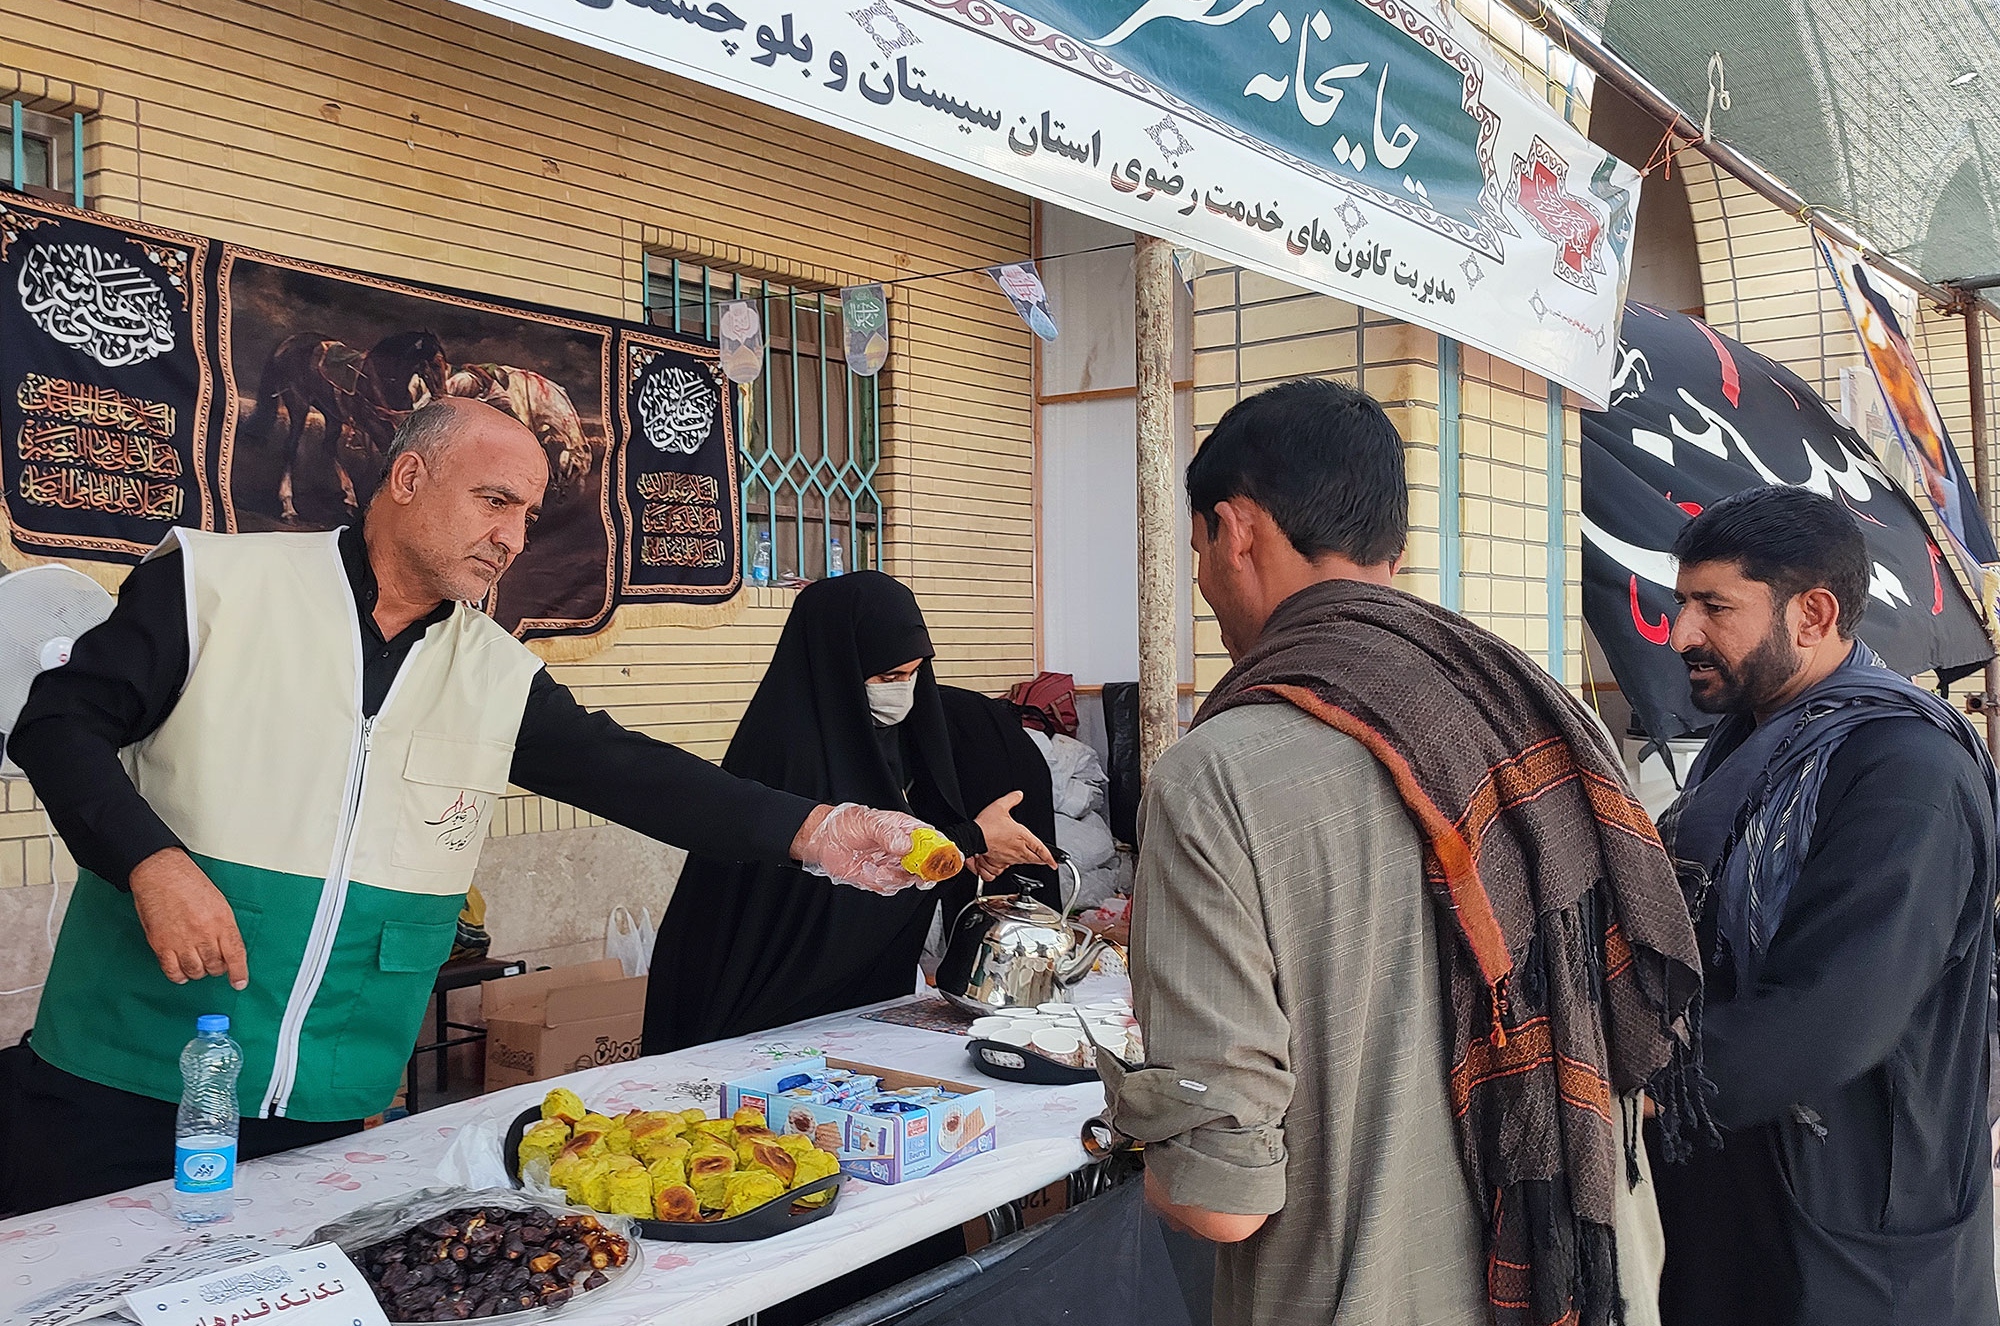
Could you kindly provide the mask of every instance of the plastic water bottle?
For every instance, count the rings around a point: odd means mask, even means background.
[[[225,1015],[199,1016],[196,1036],[182,1051],[183,1094],[177,1117],[174,1192],[176,1214],[187,1224],[206,1224],[228,1218],[231,1207],[239,1122],[236,1086],[242,1063],[242,1049],[228,1034],[230,1019]]]
[[[761,585],[769,584],[772,576],[772,542],[770,530],[759,530],[757,538],[756,548],[753,558],[751,577],[754,583]]]
[[[827,560],[827,573],[829,577],[836,577],[845,574],[844,551],[837,535],[830,538]]]

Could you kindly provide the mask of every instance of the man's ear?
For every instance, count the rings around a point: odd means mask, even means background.
[[[414,452],[406,451],[396,457],[382,483],[382,491],[393,501],[400,505],[407,505],[413,500],[417,488],[427,473],[422,457]]]
[[[1241,565],[1248,561],[1258,533],[1258,516],[1264,514],[1255,505],[1242,498],[1230,498],[1217,503],[1215,510],[1217,529],[1210,541],[1211,548],[1222,555],[1231,566]]]
[[[1837,635],[1840,613],[1840,602],[1830,589],[1820,586],[1804,591],[1793,600],[1798,614],[1793,634],[1798,647],[1812,648]]]

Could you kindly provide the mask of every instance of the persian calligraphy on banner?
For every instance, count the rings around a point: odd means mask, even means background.
[[[724,375],[714,357],[690,352],[684,343],[652,333],[626,332],[619,341],[621,431],[631,440],[619,453],[615,482],[622,531],[618,593],[627,602],[703,591],[725,599],[738,587],[740,566],[738,517],[732,501],[738,490],[733,420],[719,385]]]
[[[1858,633],[1895,669],[1907,676],[1932,671],[1948,681],[1978,669],[1992,653],[1971,601],[1961,591],[1910,495],[1884,472],[1865,441],[1796,374],[1685,315],[1633,303],[1623,321],[1620,366],[1609,409],[1582,413],[1582,571],[1584,615],[1643,731],[1661,741],[1703,731],[1715,720],[1692,705],[1685,666],[1670,644],[1677,567],[1668,550],[1689,520],[1728,496],[1756,486],[1794,484],[1839,501],[1853,514],[1866,540],[1870,568],[1868,600]]]
[[[863,0],[811,6],[790,0],[458,0],[463,5],[763,102],[984,179],[1439,330],[1602,401],[1608,392],[1639,192],[1637,173],[1589,142],[1516,81],[1450,7],[1399,0]]]
[[[354,521],[376,487],[397,425],[424,401],[449,395],[477,399],[520,419],[538,435],[551,478],[534,535],[483,606],[508,630],[529,641],[594,635],[630,606],[648,623],[704,621],[739,588],[734,433],[715,346],[666,331],[329,268],[0,192],[0,508],[6,530],[0,561],[49,556],[132,564],[177,525],[224,531],[327,529]],[[544,653],[583,653],[552,644]]]
[[[0,472],[7,525],[16,548],[40,556],[136,560],[176,524],[210,525],[217,513],[209,469],[211,377],[206,331],[211,246],[204,240],[110,218],[90,221],[0,200]]]

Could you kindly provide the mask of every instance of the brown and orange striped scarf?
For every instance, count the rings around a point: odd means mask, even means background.
[[[1676,875],[1645,812],[1632,797],[1599,725],[1564,689],[1522,652],[1461,618],[1392,588],[1329,580],[1281,603],[1255,647],[1222,680],[1195,720],[1246,704],[1289,703],[1364,744],[1387,769],[1424,840],[1426,880],[1445,923],[1439,927],[1447,1001],[1450,1087],[1465,1167],[1486,1221],[1488,1291],[1498,1326],[1600,1326],[1621,1316],[1612,1228],[1615,1183],[1622,1181],[1618,1098],[1641,1087],[1673,1059],[1684,1013],[1700,987],[1698,948]]]

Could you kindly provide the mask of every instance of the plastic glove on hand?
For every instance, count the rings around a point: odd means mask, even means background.
[[[878,895],[891,895],[913,886],[926,889],[963,869],[963,858],[947,839],[940,850],[934,840],[944,837],[913,816],[846,802],[834,808],[806,840],[801,864],[807,871]],[[954,862],[949,874],[936,873]]]

